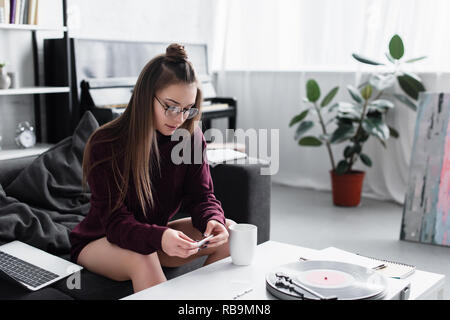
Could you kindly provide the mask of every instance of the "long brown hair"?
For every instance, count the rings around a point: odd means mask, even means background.
[[[182,45],[172,44],[166,48],[166,53],[157,56],[147,63],[139,75],[129,102],[125,111],[121,116],[97,129],[90,137],[84,150],[83,167],[83,185],[86,186],[87,178],[92,168],[102,163],[110,161],[112,165],[113,176],[120,195],[112,211],[118,209],[122,204],[126,196],[131,178],[134,184],[140,205],[145,216],[146,209],[154,207],[154,201],[151,178],[156,169],[160,170],[159,161],[160,161],[154,117],[154,99],[156,92],[173,84],[184,83],[188,84],[197,83],[197,95],[194,107],[199,109],[198,115],[191,119],[186,120],[181,127],[188,130],[193,135],[195,122],[200,119],[201,113],[202,94],[192,64],[187,59],[187,55]],[[96,144],[112,142],[112,155],[104,159],[100,159],[94,163],[90,162],[91,151]],[[101,138],[93,139],[101,133]],[[109,200],[111,210],[111,194]],[[122,170],[120,170],[119,162],[122,166]]]

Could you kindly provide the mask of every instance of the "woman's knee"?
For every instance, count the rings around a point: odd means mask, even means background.
[[[130,278],[137,274],[141,275],[142,274],[147,274],[151,277],[156,278],[165,279],[158,256],[157,252],[147,255],[143,255],[135,252],[133,256],[130,260],[129,265],[129,270]]]

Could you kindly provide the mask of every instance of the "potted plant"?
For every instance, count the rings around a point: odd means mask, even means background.
[[[357,87],[348,85],[347,89],[352,101],[331,104],[340,87],[335,87],[319,102],[321,95],[319,84],[313,79],[307,80],[306,89],[307,96],[305,100],[309,105],[305,110],[291,119],[289,126],[297,125],[295,138],[300,146],[326,146],[329,156],[332,168],[330,172],[332,182],[333,200],[334,204],[340,206],[357,206],[360,202],[363,182],[365,171],[354,170],[355,163],[359,160],[368,167],[372,167],[372,161],[368,155],[363,152],[364,143],[372,136],[376,138],[386,149],[386,142],[390,137],[398,138],[399,134],[396,129],[387,125],[385,121],[387,112],[395,107],[392,101],[396,99],[414,110],[418,109],[414,100],[418,99],[419,92],[426,90],[418,76],[401,70],[402,63],[411,63],[426,58],[423,57],[402,61],[404,53],[403,42],[397,34],[390,39],[389,50],[386,54],[388,61],[394,66],[393,70],[377,73],[373,73]],[[305,133],[315,126],[315,122],[306,118],[311,113],[315,113],[322,132],[319,136],[305,136]],[[336,163],[332,149],[332,144],[346,143],[343,153],[343,158]],[[353,58],[360,62],[373,65],[383,65],[383,64],[354,53]],[[396,79],[400,87],[405,94],[398,94],[393,91]],[[334,125],[333,130],[329,129],[330,124]]]

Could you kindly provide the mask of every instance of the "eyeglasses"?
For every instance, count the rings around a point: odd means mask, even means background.
[[[163,108],[164,108],[165,112],[165,116],[173,118],[176,118],[181,112],[182,114],[183,119],[191,119],[197,115],[199,111],[199,109],[193,107],[184,109],[180,107],[176,106],[169,106],[161,102],[158,97],[155,96],[156,99]]]

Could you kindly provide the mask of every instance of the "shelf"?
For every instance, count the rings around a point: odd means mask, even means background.
[[[54,146],[53,144],[46,144],[42,143],[40,144],[36,144],[35,147],[23,149],[15,148],[17,149],[6,149],[0,150],[0,160],[8,160],[26,157],[31,156],[35,156],[40,154],[46,151],[50,148]]]
[[[68,92],[70,91],[69,87],[24,87],[24,88],[2,89],[0,89],[0,96],[13,95],[18,95],[37,94],[41,94],[62,93]]]
[[[37,25],[21,24],[10,24],[0,23],[0,30],[12,30],[33,31],[61,31],[65,32],[69,29],[66,27],[53,27]]]

